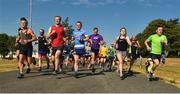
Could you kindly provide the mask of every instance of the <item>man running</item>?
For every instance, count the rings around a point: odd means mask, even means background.
[[[66,40],[64,50],[64,59],[66,68],[67,68],[69,63],[70,63],[70,56],[71,48],[70,50],[69,40]]]
[[[16,40],[17,43],[20,43],[20,47],[19,62],[19,73],[17,77],[19,78],[23,78],[24,76],[23,72],[24,66],[24,61],[25,63],[27,59],[27,63],[28,67],[26,73],[29,73],[30,71],[30,65],[32,62],[32,55],[33,49],[32,42],[37,40],[36,36],[32,30],[33,29],[31,29],[27,27],[28,23],[29,22],[25,19],[27,18],[22,18],[20,19],[21,23],[21,30],[19,32],[20,35]]]
[[[112,70],[112,66],[114,58],[114,53],[115,55],[114,48],[114,44],[113,43],[109,45],[111,46],[108,48],[108,60],[109,62],[108,67],[110,71]]]
[[[147,40],[144,41],[146,42],[144,42],[148,52],[149,50],[150,52],[150,57],[153,61],[153,66],[151,71],[148,71],[148,76],[147,74],[148,80],[152,81],[152,77],[154,72],[158,66],[160,62],[161,58],[162,51],[162,47],[163,45],[166,46],[168,45],[167,42],[168,44],[166,36],[162,34],[163,32],[163,26],[158,26],[156,30],[156,34],[151,35]],[[149,41],[151,44],[151,48],[148,43]]]
[[[82,22],[81,21],[77,21],[76,24],[76,30],[73,31],[73,35],[72,39],[74,42],[74,55],[73,53],[74,59],[74,69],[75,75],[73,76],[78,77],[78,73],[77,75],[78,70],[78,66],[79,58],[85,54],[85,41],[89,40],[89,36],[88,36],[86,31],[82,29]]]
[[[136,40],[136,36],[133,35],[131,39],[131,43],[133,44],[129,47],[130,61],[130,65],[129,68],[128,73],[132,75],[132,73],[133,73],[131,69],[133,65],[136,61],[138,56],[138,48],[140,48],[140,46],[139,41]]]
[[[44,29],[40,29],[40,36],[38,38],[38,43],[34,43],[37,44],[38,44],[38,51],[39,63],[39,67],[38,71],[41,71],[42,69],[42,62],[43,58],[45,58],[47,62],[47,69],[49,69],[49,59],[47,55],[48,49],[49,49],[48,46],[48,42],[46,38],[46,36],[44,36],[44,31],[45,33]]]
[[[91,63],[90,67],[92,67],[92,71],[94,74],[95,70],[95,62],[98,55],[99,54],[100,44],[101,43],[104,41],[102,36],[99,34],[98,35],[98,31],[99,31],[97,27],[96,26],[93,30],[93,33],[95,34],[90,35],[90,39],[92,46],[91,44],[92,56]]]
[[[20,39],[20,33],[19,33],[21,29],[20,27],[18,30],[18,34],[17,34],[15,46],[16,50],[16,57],[19,62],[19,58],[20,48],[20,42],[18,42],[18,36]]]
[[[64,27],[61,23],[61,17],[59,16],[55,16],[54,19],[55,25],[54,25],[50,27],[47,35],[47,39],[51,39],[52,55],[52,61],[54,66],[54,70],[53,74],[56,75],[57,75],[57,72],[58,74],[60,68],[59,65],[60,67],[60,62],[62,63],[60,59],[62,59],[62,55],[64,46],[64,42],[66,38],[65,39],[66,35],[65,29]]]

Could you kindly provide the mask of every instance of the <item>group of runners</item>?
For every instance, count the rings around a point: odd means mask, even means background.
[[[45,60],[47,61],[47,69],[51,68],[50,67],[50,60],[53,64],[53,72],[52,74],[56,75],[62,71],[63,71],[63,64],[67,69],[69,65],[72,65],[71,69],[74,71],[74,77],[78,77],[79,64],[95,73],[98,64],[101,68],[102,73],[106,69],[111,70],[116,63],[117,67],[116,68],[120,78],[123,80],[125,78],[125,74],[123,70],[125,61],[127,54],[130,58],[130,62],[128,70],[128,75],[133,73],[131,69],[132,66],[138,57],[138,49],[141,47],[140,44],[136,38],[136,36],[132,36],[130,39],[127,35],[127,30],[124,26],[120,29],[119,34],[115,40],[115,42],[111,42],[110,47],[106,47],[106,43],[102,35],[99,34],[99,28],[93,28],[93,34],[88,35],[86,30],[82,29],[83,24],[80,20],[75,23],[75,28],[72,35],[71,41],[67,34],[69,28],[65,28],[61,23],[61,16],[54,16],[54,25],[50,26],[46,36],[45,35],[45,30],[40,28],[40,36],[37,38],[35,34],[30,27],[28,29],[28,21],[24,18],[20,18],[21,26],[18,30],[18,35],[16,39],[16,46],[17,50],[16,54],[19,62],[18,64],[19,72],[16,78],[23,78],[25,73],[31,73],[31,63],[36,61],[32,58],[33,46],[32,42],[38,45],[38,61],[39,59],[38,67],[38,71],[42,71],[43,67],[42,66],[42,61]],[[150,56],[147,62],[146,67],[148,74],[147,76],[149,80],[152,80],[153,74],[155,70],[159,64],[161,60],[161,55],[163,51],[162,50],[163,46],[167,46],[167,37],[162,34],[163,30],[163,26],[158,26],[155,34],[150,36],[145,42],[146,47],[149,52],[150,50]],[[24,68],[27,64],[27,69],[24,73]],[[51,58],[47,55],[51,52]],[[149,44],[147,43],[151,43],[151,47]]]

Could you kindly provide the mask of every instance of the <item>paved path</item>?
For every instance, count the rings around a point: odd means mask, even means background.
[[[134,73],[134,75],[130,76],[123,80],[121,80],[116,72],[103,72],[105,73],[98,72],[101,70],[97,70],[95,74],[93,76],[90,71],[85,70],[81,68],[79,74],[80,72],[79,78],[76,78],[72,76],[73,72],[66,72],[66,74],[59,74],[55,76],[51,74],[50,70],[44,70],[44,71],[40,73],[35,70],[31,71],[33,72],[25,75],[25,78],[21,79],[17,79],[16,77],[17,71],[10,72],[0,73],[0,92],[9,92],[7,93],[14,92],[23,92],[34,93],[32,92],[41,93],[45,92],[49,93],[51,92],[66,93],[70,93],[74,92],[79,93],[117,93],[115,92],[123,93],[128,92],[128,93],[132,92],[137,93],[141,92],[148,93],[154,92],[158,93],[162,93],[173,92],[180,93],[180,89],[168,84],[167,84],[160,80],[156,81],[149,82],[143,74],[138,73]]]

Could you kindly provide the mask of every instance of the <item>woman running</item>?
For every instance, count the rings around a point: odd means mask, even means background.
[[[115,44],[117,47],[116,46],[116,51],[117,57],[119,61],[119,67],[117,68],[119,72],[119,75],[122,81],[124,78],[125,78],[123,74],[123,73],[122,69],[123,71],[124,58],[126,55],[127,49],[129,44],[130,46],[131,44],[131,42],[128,36],[127,35],[127,31],[125,27],[124,27],[120,29],[120,34],[117,38],[116,37]]]

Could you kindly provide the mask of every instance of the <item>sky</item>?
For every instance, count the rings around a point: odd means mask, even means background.
[[[69,23],[74,26],[75,22],[79,20],[83,22],[83,29],[87,31],[91,35],[94,27],[99,27],[99,32],[103,37],[105,41],[109,44],[114,41],[119,34],[119,29],[122,27],[126,27],[128,31],[128,36],[130,37],[139,33],[143,31],[145,28],[152,20],[161,18],[167,20],[180,17],[180,0],[33,0],[32,9],[32,28],[38,37],[39,33],[39,29],[44,28],[47,33],[49,27],[54,24],[54,16],[59,15],[61,16],[63,20],[67,17],[69,17]],[[29,0],[0,0],[0,33],[6,33],[9,35],[17,35],[17,30],[20,26],[19,20],[21,17],[25,17],[29,20]]]

